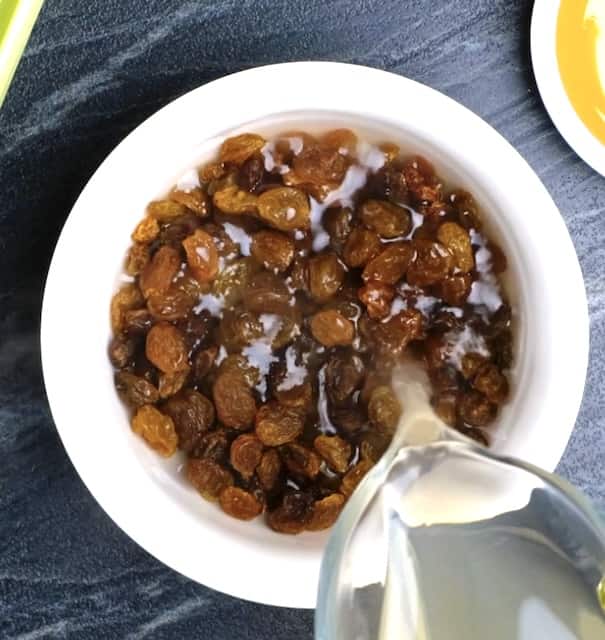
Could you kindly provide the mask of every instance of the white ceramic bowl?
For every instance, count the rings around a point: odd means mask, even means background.
[[[512,376],[512,398],[494,429],[494,449],[552,470],[562,455],[576,418],[585,381],[588,341],[587,307],[580,268],[562,218],[542,184],[518,153],[486,123],[452,100],[418,83],[379,70],[333,63],[305,62],[259,68],[232,75],[194,90],[159,111],[128,136],[106,159],[79,197],[62,231],[48,276],[42,314],[42,360],[48,397],[59,434],[81,478],[110,517],[132,538],[161,561],[189,577],[222,592],[271,605],[314,607],[320,562],[327,534],[304,534],[293,537],[272,533],[261,520],[247,524],[227,517],[215,505],[204,502],[183,479],[176,460],[163,461],[130,431],[127,415],[114,390],[107,350],[110,333],[108,309],[132,230],[150,200],[163,194],[185,170],[211,157],[224,137],[240,130],[262,131],[325,127],[335,123],[362,129],[368,136],[399,141],[405,147],[425,154],[446,178],[473,191],[493,232],[509,257],[509,290],[517,312],[516,366]]]

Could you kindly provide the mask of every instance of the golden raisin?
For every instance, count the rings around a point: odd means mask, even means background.
[[[177,436],[172,419],[162,413],[154,407],[150,405],[145,405],[138,409],[132,420],[132,429],[146,441],[148,445],[163,457],[170,457],[176,452],[177,444]]]
[[[263,230],[254,234],[251,246],[251,255],[261,264],[267,269],[279,271],[285,271],[290,265],[294,257],[294,244],[290,238],[284,234],[277,231]]]
[[[303,191],[289,187],[278,187],[263,192],[258,198],[258,214],[269,225],[281,231],[293,231],[297,229],[308,229],[310,225],[310,209],[308,197]]]
[[[493,421],[497,412],[497,407],[488,400],[483,394],[476,391],[471,391],[462,395],[458,405],[458,415],[467,424],[474,427],[482,427],[487,425]]]
[[[345,503],[345,497],[341,494],[335,493],[314,502],[311,510],[311,514],[305,528],[309,531],[318,531],[330,528],[336,521]]]
[[[390,244],[377,256],[367,263],[363,271],[362,276],[363,280],[367,282],[371,280],[392,285],[396,284],[405,274],[407,269],[414,257],[414,249],[411,243],[403,241]]]
[[[224,213],[235,215],[248,214],[252,214],[256,213],[258,205],[258,197],[241,189],[235,185],[230,185],[215,192],[213,196],[214,205]]]
[[[186,475],[189,481],[204,498],[210,501],[216,501],[224,489],[233,485],[233,477],[231,473],[219,464],[210,459],[198,458],[191,458],[187,460],[186,469]]]
[[[440,296],[448,305],[455,306],[463,306],[465,303],[471,291],[472,283],[472,278],[470,274],[448,276],[439,283],[439,288],[438,292]]]
[[[369,316],[373,319],[380,319],[386,317],[389,313],[391,309],[391,303],[395,296],[395,291],[392,286],[379,282],[370,279],[358,292],[359,298],[365,305]]]
[[[181,258],[178,252],[170,246],[166,245],[159,248],[142,272],[139,281],[141,290],[147,299],[154,294],[163,294],[168,290],[181,267]]]
[[[194,298],[186,292],[180,289],[173,284],[165,292],[155,292],[150,295],[147,301],[147,308],[151,316],[157,320],[162,320],[173,321],[185,318],[191,311],[194,304]]]
[[[185,249],[188,264],[195,278],[201,283],[205,283],[214,280],[218,272],[218,254],[216,246],[211,236],[201,229],[197,229],[193,234],[185,239],[182,244]]]
[[[116,372],[115,379],[115,386],[120,396],[128,406],[135,408],[139,408],[145,405],[149,405],[154,404],[159,401],[159,396],[158,389],[150,382],[144,378],[125,371]]]
[[[280,533],[297,534],[303,531],[311,516],[312,500],[311,496],[300,492],[295,492],[284,496],[282,504],[267,515],[267,522],[272,529]]]
[[[372,392],[368,406],[368,417],[371,423],[381,431],[387,433],[394,433],[401,414],[401,406],[393,390],[387,386],[379,386]]]
[[[474,267],[474,258],[470,238],[468,232],[459,225],[453,222],[445,222],[439,228],[437,232],[437,239],[453,254],[455,266],[463,273],[471,271]]]
[[[126,273],[132,276],[136,276],[140,274],[149,262],[150,258],[149,249],[147,245],[139,243],[134,243],[130,248],[128,252],[125,267]]]
[[[160,222],[168,222],[183,215],[187,212],[187,208],[182,204],[169,200],[152,201],[147,207],[147,214]]]
[[[165,322],[160,322],[152,327],[147,335],[146,342],[146,356],[156,367],[165,373],[173,373],[185,370],[189,367],[187,359],[187,348],[183,334],[174,326]]]
[[[308,478],[313,479],[318,475],[321,465],[321,460],[317,454],[302,445],[295,443],[284,444],[280,449],[280,452],[283,462],[291,473]]]
[[[360,227],[352,230],[346,241],[343,251],[343,259],[348,266],[353,268],[362,267],[380,253],[381,245],[378,235],[373,231]]]
[[[206,193],[200,188],[200,187],[196,187],[188,191],[174,190],[169,194],[169,198],[173,201],[183,205],[200,217],[207,217],[210,213],[210,207]]]
[[[388,239],[407,235],[411,229],[411,215],[408,210],[386,201],[376,200],[368,200],[361,205],[360,210],[361,219],[366,226],[374,230],[380,236]]]
[[[349,129],[342,128],[329,131],[320,138],[320,143],[325,146],[334,149],[344,155],[352,155],[356,152],[358,139],[354,132]]]
[[[488,364],[481,368],[474,378],[472,386],[487,397],[488,400],[496,404],[500,404],[505,400],[508,393],[508,384],[506,378],[498,369],[494,364]]]
[[[131,235],[133,241],[147,244],[152,242],[158,235],[160,231],[160,227],[157,220],[150,216],[145,216],[139,223]]]
[[[272,491],[275,489],[280,477],[282,465],[279,455],[275,449],[270,449],[262,454],[261,460],[256,469],[257,475],[262,488],[266,491]]]
[[[248,479],[253,475],[256,468],[261,462],[263,447],[263,443],[253,434],[242,434],[232,442],[230,452],[230,462],[232,467],[241,474],[243,478]]]
[[[228,371],[219,375],[213,384],[213,397],[218,417],[225,426],[241,430],[249,428],[253,424],[256,413],[256,403],[251,390],[241,373],[234,371]]]
[[[158,386],[159,394],[162,399],[165,399],[176,394],[181,390],[185,383],[189,374],[189,369],[180,371],[172,373],[160,373]]]
[[[222,143],[219,153],[219,162],[224,163],[232,163],[241,165],[251,156],[262,149],[265,144],[265,140],[260,135],[248,133],[238,135],[228,138]]]
[[[219,498],[219,503],[224,512],[235,518],[246,521],[251,520],[261,514],[263,510],[263,505],[253,494],[238,487],[228,486],[221,491]]]
[[[414,241],[414,246],[416,250],[416,258],[410,265],[407,272],[407,279],[408,283],[416,286],[426,286],[435,284],[444,279],[449,275],[454,265],[454,257],[447,247],[438,242],[434,242],[424,239],[418,239]]]
[[[113,296],[111,302],[111,313],[110,311],[112,329],[115,334],[119,333],[124,327],[124,314],[128,311],[140,307],[144,302],[142,294],[139,288],[136,284],[130,283],[121,287]]]
[[[337,185],[341,183],[345,175],[348,163],[346,159],[338,151],[325,145],[316,144],[314,145],[305,145],[301,153],[295,156],[293,160],[293,169],[297,176],[302,182],[317,185]]]
[[[335,295],[342,285],[346,271],[336,255],[332,253],[328,253],[312,257],[308,263],[308,280],[309,292],[314,299],[319,302],[325,302]]]
[[[274,401],[261,406],[256,415],[256,434],[263,444],[270,446],[279,446],[295,440],[302,432],[304,424],[304,416],[299,410],[284,406]]]
[[[355,336],[355,328],[353,323],[336,310],[326,310],[316,313],[311,320],[311,331],[315,339],[326,347],[331,347],[340,345],[345,346],[351,344]]]
[[[345,440],[338,436],[320,435],[315,438],[313,445],[316,450],[327,463],[331,469],[339,473],[343,473],[347,470],[352,451],[351,445]]]
[[[215,418],[215,410],[212,402],[202,394],[190,388],[186,388],[163,404],[162,409],[173,420],[178,437],[179,447],[186,452],[192,451],[196,446],[201,438],[213,425]]]

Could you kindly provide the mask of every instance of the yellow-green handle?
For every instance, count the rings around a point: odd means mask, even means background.
[[[0,0],[0,108],[5,97],[17,66],[24,50],[44,0]]]

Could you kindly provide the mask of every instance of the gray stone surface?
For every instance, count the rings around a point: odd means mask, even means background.
[[[80,189],[109,151],[144,118],[176,96],[219,76],[255,65],[297,59],[327,59],[367,64],[412,77],[448,94],[481,115],[513,143],[543,179],[562,211],[582,262],[590,303],[592,338],[590,367],[582,413],[559,471],[595,499],[605,500],[605,395],[602,388],[605,303],[603,271],[605,222],[605,183],[569,150],[549,121],[536,90],[527,53],[531,0],[230,0],[185,2],[174,0],[47,0],[0,117],[0,638],[42,639],[47,638],[312,638],[311,612],[274,609],[242,602],[211,591],[172,572],[142,551],[107,518],[80,482],[61,445],[46,405],[39,363],[38,321],[43,283],[57,235]]]

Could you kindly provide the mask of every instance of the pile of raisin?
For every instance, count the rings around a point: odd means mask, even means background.
[[[131,411],[131,428],[163,457],[182,451],[186,458],[185,475],[196,491],[234,517],[248,521],[265,512],[268,525],[276,531],[291,534],[330,528],[361,479],[387,449],[403,410],[391,386],[391,371],[403,357],[421,360],[428,370],[436,413],[449,425],[487,445],[486,431],[509,393],[506,374],[512,361],[511,312],[497,277],[506,267],[505,255],[483,232],[476,205],[470,193],[447,188],[424,158],[403,156],[394,144],[368,145],[349,130],[341,129],[316,137],[298,131],[267,140],[257,134],[242,134],[224,141],[217,159],[182,180],[164,199],[148,204],[146,215],[134,230],[125,265],[125,282],[111,301],[112,340],[109,349],[117,391]]]

